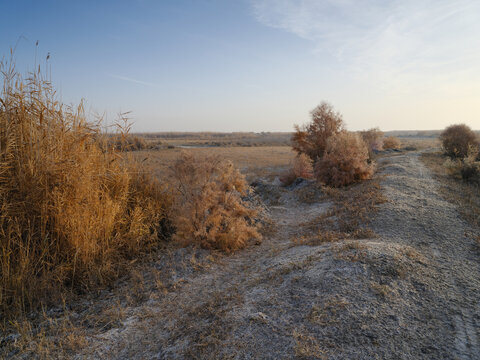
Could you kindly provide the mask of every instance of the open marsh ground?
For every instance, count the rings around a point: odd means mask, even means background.
[[[136,159],[141,161],[143,166],[156,174],[160,178],[164,177],[168,172],[169,167],[177,160],[182,152],[189,152],[204,155],[217,155],[225,158],[229,160],[246,175],[248,179],[252,181],[259,177],[265,177],[272,179],[280,173],[288,168],[295,156],[294,150],[287,146],[236,147],[216,147],[194,148],[181,148],[179,147],[167,149],[134,151],[133,155]]]
[[[477,359],[480,353],[480,270],[479,227],[464,214],[462,201],[455,201],[433,165],[442,159],[430,149],[379,154],[379,168],[373,180],[339,190],[323,188],[310,181],[299,182],[287,188],[275,184],[274,176],[287,167],[294,155],[289,147],[266,147],[191,149],[186,151],[216,151],[229,158],[254,180],[251,200],[263,208],[264,240],[231,256],[191,247],[181,248],[171,243],[140,263],[132,264],[132,272],[113,285],[94,294],[79,296],[62,307],[47,309],[41,314],[31,314],[28,320],[16,323],[16,331],[4,334],[0,347],[2,356],[8,358],[143,359]],[[152,171],[158,171],[160,176],[181,150],[166,149],[136,153]]]

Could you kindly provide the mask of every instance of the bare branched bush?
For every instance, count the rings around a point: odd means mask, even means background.
[[[476,148],[478,154],[478,149],[479,143],[478,139],[476,135],[467,125],[463,124],[457,125],[452,125],[448,127],[441,133],[440,138],[444,150],[447,155],[451,157],[458,158],[465,158],[468,154],[471,148],[472,147]]]
[[[298,154],[294,159],[290,168],[284,173],[280,176],[280,180],[284,186],[290,185],[298,178],[313,179],[313,162],[310,157],[305,154]]]
[[[227,252],[232,252],[238,249],[245,247],[250,239],[259,239],[260,235],[254,221],[256,210],[249,208],[242,197],[246,195],[249,188],[243,175],[228,161],[224,161],[215,156],[200,157],[189,153],[182,153],[180,157],[172,167],[172,181],[176,186],[176,202],[173,220],[173,224],[176,230],[174,239],[186,245],[191,244],[197,244],[205,248],[217,249]]]
[[[342,115],[334,110],[333,106],[323,101],[321,104],[311,111],[311,122],[302,126],[295,125],[295,132],[292,137],[292,148],[299,154],[305,154],[315,161],[323,156],[325,151],[328,138],[340,132],[344,129],[344,125]]]
[[[367,146],[370,161],[371,159],[372,161],[374,154],[375,151],[379,151],[383,149],[383,132],[378,129],[380,128],[373,128],[365,131],[361,131],[360,134],[362,138]]]
[[[125,259],[145,250],[157,242],[159,224],[165,216],[170,201],[160,184],[128,165],[126,160],[117,153],[103,149],[98,144],[99,126],[87,121],[82,105],[77,108],[66,107],[56,100],[54,89],[36,73],[25,79],[16,72],[13,65],[2,63],[0,69],[4,81],[0,94],[0,312],[21,311],[58,298],[64,289],[86,289],[93,285],[105,284],[118,274]]]
[[[374,164],[368,164],[368,151],[367,146],[360,136],[354,133],[344,131],[329,138],[327,144],[324,156],[315,163],[315,177],[322,183],[335,187],[339,187],[370,178],[373,174],[374,170]]]
[[[390,137],[385,138],[383,142],[383,148],[386,149],[396,149],[400,148],[401,144],[400,140],[396,137],[392,136],[388,136]]]

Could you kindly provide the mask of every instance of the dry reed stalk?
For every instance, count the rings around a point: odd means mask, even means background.
[[[99,123],[88,122],[82,103],[76,108],[65,106],[56,100],[55,92],[50,83],[42,79],[40,71],[23,78],[17,73],[13,64],[2,62],[0,66],[3,82],[0,97],[0,311],[7,313],[22,311],[56,299],[66,289],[78,288],[85,289],[94,284],[104,284],[116,276],[125,257],[131,257],[157,242],[159,223],[165,216],[170,199],[162,186],[130,166],[127,159],[111,149],[102,149],[97,139],[101,138]]]

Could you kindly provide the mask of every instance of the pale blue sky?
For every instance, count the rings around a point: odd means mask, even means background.
[[[17,45],[15,56],[20,72],[32,69],[35,61],[35,41],[39,40],[37,62],[44,64],[47,53],[51,54],[52,79],[64,102],[77,104],[83,97],[90,112],[105,113],[110,122],[119,111],[131,111],[135,131],[291,131],[293,124],[308,121],[310,110],[322,100],[328,100],[343,114],[349,129],[356,130],[378,126],[383,129],[440,129],[451,123],[462,122],[480,130],[480,0],[416,0],[386,1],[370,0],[211,0],[64,1],[0,0],[0,55],[8,55],[10,47]]]

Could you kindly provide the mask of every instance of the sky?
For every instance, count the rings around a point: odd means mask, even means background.
[[[114,122],[119,113],[129,111],[134,131],[292,131],[293,125],[308,122],[311,110],[322,101],[329,101],[343,116],[349,130],[359,130],[380,126],[381,130],[417,130],[440,129],[454,123],[465,123],[475,129],[480,129],[480,0],[155,0],[108,1],[0,0],[0,58],[8,59],[12,47],[18,71],[22,73],[32,71],[36,64],[47,70],[61,100],[68,104],[77,104],[84,98],[88,114],[104,116],[106,124]]]

